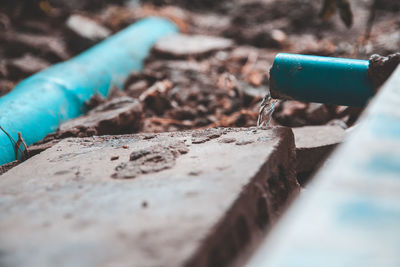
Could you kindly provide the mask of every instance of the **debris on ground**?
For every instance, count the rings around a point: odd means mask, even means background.
[[[98,105],[98,106],[91,110],[86,114],[66,122],[60,125],[59,130],[55,133],[47,135],[44,139],[35,145],[40,145],[51,141],[54,146],[55,142],[70,137],[88,137],[96,135],[112,135],[136,132],[139,130],[142,123],[142,106],[138,100],[126,96],[124,97],[118,97]],[[35,151],[39,148],[35,147]]]
[[[183,57],[194,56],[192,57],[201,56],[214,51],[218,51],[225,50],[232,47],[233,43],[231,40],[224,38],[201,35],[191,35],[177,34],[175,35],[167,36],[156,43],[154,47],[154,52],[162,55],[176,58]]]
[[[2,47],[5,54],[12,58],[20,56],[28,52],[41,57],[53,63],[68,59],[72,56],[67,50],[66,44],[62,39],[55,36],[48,36],[44,34],[38,33],[26,33],[6,31],[0,34],[0,44]]]
[[[14,80],[18,80],[42,70],[50,66],[51,64],[45,60],[39,57],[37,57],[31,54],[25,54],[23,57],[19,58],[12,59],[7,62],[7,71],[9,78],[13,79]]]
[[[80,52],[94,45],[100,41],[108,37],[113,33],[108,29],[97,22],[87,17],[77,14],[73,14],[66,20],[66,25],[71,35],[68,41],[70,41],[70,47],[75,51]]]
[[[19,163],[19,161],[17,160],[14,161],[0,166],[0,175],[4,174],[5,173],[9,170],[18,165]]]

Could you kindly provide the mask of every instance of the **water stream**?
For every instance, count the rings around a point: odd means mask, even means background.
[[[270,124],[272,117],[272,115],[275,109],[275,106],[278,101],[277,99],[272,98],[269,91],[268,91],[261,104],[258,117],[257,123],[257,127],[268,127]]]

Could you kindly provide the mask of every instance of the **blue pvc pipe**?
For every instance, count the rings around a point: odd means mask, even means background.
[[[326,57],[303,55],[281,53],[276,56],[272,67],[270,71],[270,88],[272,97],[292,99],[308,102],[326,103],[333,104],[351,106],[364,106],[374,94],[374,89],[372,81],[367,74],[369,62],[365,60],[350,59]]]
[[[160,38],[178,31],[177,26],[168,20],[157,18],[146,18],[134,24],[81,54],[65,62],[57,64],[22,81],[8,94],[0,98],[0,125],[16,140],[17,132],[21,132],[23,138],[28,145],[40,140],[50,133],[54,132],[61,123],[67,120],[78,116],[85,112],[84,103],[97,93],[105,97],[113,86],[121,88],[126,78],[130,72],[140,70],[143,62],[155,42]],[[8,137],[0,131],[0,165],[10,162],[15,160],[14,148]]]

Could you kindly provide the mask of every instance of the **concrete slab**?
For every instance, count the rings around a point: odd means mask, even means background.
[[[298,176],[298,178],[302,184],[308,181],[304,181],[300,180],[303,175],[308,178],[311,173],[317,170],[330,154],[337,145],[342,142],[345,136],[345,130],[338,126],[322,125],[320,126],[309,126],[292,128],[295,137],[296,151],[296,169]]]
[[[289,267],[293,266],[300,267],[316,266],[335,267],[339,266],[368,267],[382,266],[391,267],[400,266],[400,165],[400,114],[399,110],[400,100],[400,66],[387,82],[364,113],[359,125],[350,135],[342,146],[338,148],[328,166],[317,175],[303,194],[288,211],[268,238],[247,265],[249,267],[263,267],[276,266]]]
[[[275,128],[267,130],[247,129],[212,129],[203,131],[96,137],[89,137],[78,139],[67,139],[5,173],[0,180],[0,266],[23,266],[39,267],[47,266],[84,267],[93,266],[225,266],[250,244],[261,237],[282,212],[286,204],[299,189],[295,176],[295,154],[293,133],[287,128]]]

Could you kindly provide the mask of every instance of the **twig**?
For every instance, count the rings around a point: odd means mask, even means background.
[[[18,151],[22,152],[21,153],[21,157],[23,161],[29,158],[29,152],[26,144],[20,132],[18,132],[18,139],[14,147],[15,147],[15,154],[17,161],[18,159]],[[22,151],[20,148],[21,146],[21,142],[25,149]]]
[[[0,130],[4,132],[10,140],[11,144],[12,143],[14,151],[16,156],[16,160],[18,160],[18,152],[19,150],[22,156],[23,154],[23,152],[19,146],[19,143],[17,147],[17,142],[13,139],[11,135],[0,126]],[[20,143],[23,142],[25,149],[27,149],[26,145],[22,138],[22,135],[21,138],[22,139]],[[19,135],[20,137],[20,132]],[[19,139],[18,140],[19,142]]]

